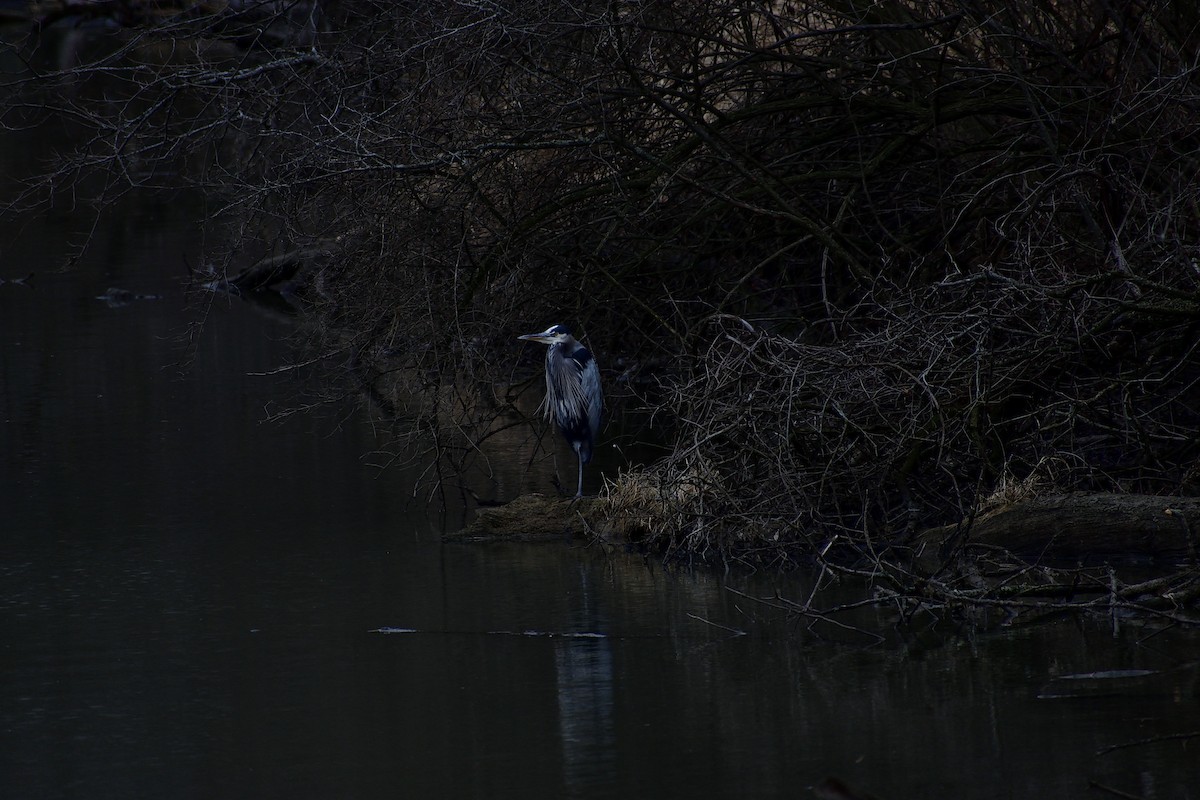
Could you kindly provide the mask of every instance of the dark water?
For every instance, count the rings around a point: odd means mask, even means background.
[[[365,415],[344,404],[272,421],[278,412],[312,400],[302,373],[273,371],[293,358],[286,340],[294,324],[227,297],[187,297],[180,285],[205,226],[196,197],[132,194],[98,230],[84,258],[69,271],[58,271],[88,219],[70,210],[6,219],[0,231],[0,278],[36,273],[31,286],[0,285],[0,798],[109,797],[811,797],[810,787],[830,774],[883,798],[1021,798],[1098,796],[1090,780],[1145,798],[1200,798],[1200,740],[1157,742],[1097,755],[1103,746],[1200,730],[1200,703],[1192,685],[1166,678],[1100,698],[1038,699],[1054,675],[1126,668],[1170,669],[1200,654],[1195,636],[1067,621],[979,636],[912,631],[880,645],[829,628],[823,640],[727,589],[804,598],[803,578],[667,572],[636,557],[571,545],[441,545],[437,529],[462,522],[464,508],[431,508],[411,496],[422,465],[375,470],[376,430]],[[9,178],[27,166],[39,143],[10,134],[0,141],[0,162]],[[161,297],[114,308],[95,298],[112,285]],[[505,486],[543,483],[552,465],[540,461],[531,473],[504,473]],[[492,453],[498,464],[526,464],[528,452]]]

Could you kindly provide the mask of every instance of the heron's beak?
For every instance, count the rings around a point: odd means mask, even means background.
[[[522,340],[533,341],[546,344],[552,343],[550,339],[549,339],[541,333],[533,333],[518,336],[517,339]]]

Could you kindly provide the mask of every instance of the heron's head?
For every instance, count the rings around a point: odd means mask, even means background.
[[[518,339],[538,342],[549,345],[564,343],[572,339],[571,330],[563,325],[554,325],[542,332],[523,335],[519,336]]]

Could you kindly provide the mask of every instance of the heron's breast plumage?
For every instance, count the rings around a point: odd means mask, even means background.
[[[590,460],[595,434],[599,426],[602,406],[598,368],[589,350],[575,342],[575,347],[568,351],[560,343],[548,347],[546,365],[547,401],[547,416],[553,420],[569,443],[576,449],[585,463]]]

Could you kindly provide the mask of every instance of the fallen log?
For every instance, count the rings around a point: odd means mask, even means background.
[[[1069,493],[1028,499],[987,512],[973,521],[967,531],[967,543],[999,547],[1022,556],[1065,558],[1097,556],[1116,556],[1196,559],[1200,526],[1200,497],[1172,497],[1111,493]],[[941,546],[960,534],[962,526],[950,525],[927,530],[919,537],[927,544]]]
[[[203,288],[238,295],[271,290],[278,292],[290,291],[297,284],[304,284],[307,273],[313,270],[313,264],[329,257],[331,250],[327,243],[317,246],[300,248],[274,256],[264,258],[244,268],[232,276],[225,275],[203,283]]]
[[[247,267],[235,275],[219,282],[222,288],[228,291],[232,288],[238,292],[247,292],[260,290],[292,280],[296,275],[301,266],[309,256],[309,251],[298,250],[265,259]]]
[[[999,548],[1026,558],[1128,558],[1197,559],[1200,547],[1200,497],[1171,497],[1110,493],[1072,493],[1032,498],[991,510],[977,517],[966,530],[966,544]],[[531,493],[500,506],[481,508],[467,528],[444,535],[446,541],[473,542],[498,541],[543,541],[585,536],[594,531],[590,518],[597,498],[574,499]],[[956,524],[926,530],[918,538],[929,548],[939,548],[958,541],[964,529]]]

